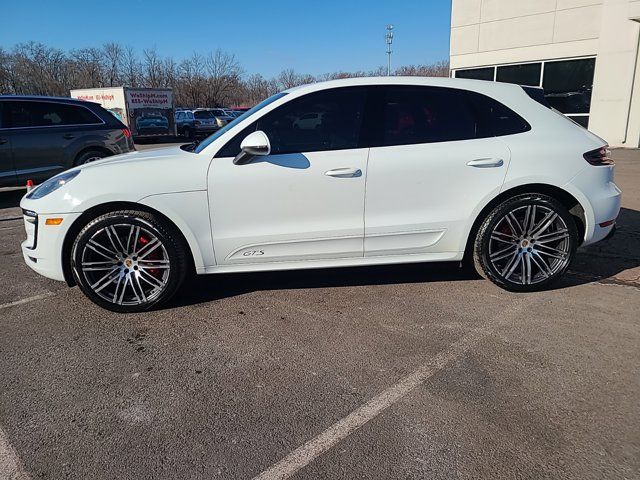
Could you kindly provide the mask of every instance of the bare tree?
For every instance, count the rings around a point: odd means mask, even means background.
[[[305,75],[297,74],[293,69],[289,68],[282,71],[279,75],[277,79],[278,84],[280,88],[284,90],[287,89],[306,84],[312,83],[316,81],[315,77],[307,74]]]
[[[199,54],[194,53],[191,57],[182,61],[178,68],[180,78],[177,99],[177,104],[186,107],[203,105],[204,99],[205,80],[204,69],[204,60]]]
[[[135,51],[132,46],[127,46],[124,50],[121,68],[123,75],[124,84],[131,87],[139,87],[142,83],[142,67]]]
[[[157,49],[155,48],[143,50],[143,69],[146,86],[150,88],[157,88],[162,87],[163,81],[163,72],[162,61],[158,54]]]
[[[237,88],[240,82],[241,70],[239,63],[234,55],[219,49],[211,53],[205,58],[204,64],[207,75],[206,83],[207,85],[207,97],[206,101],[209,106],[220,106],[226,104],[233,90]]]
[[[261,74],[253,74],[246,78],[246,79],[243,83],[243,89],[241,99],[236,100],[236,104],[247,103],[250,105],[254,105],[276,93],[278,89],[277,81],[273,79],[269,80],[265,79]]]
[[[100,87],[104,86],[105,70],[103,63],[103,59],[102,50],[95,48],[85,48],[71,51],[71,57],[75,63],[77,72],[77,76],[74,82],[74,87]]]
[[[178,63],[171,57],[162,57],[155,48],[143,50],[141,58],[132,46],[125,47],[113,42],[107,43],[101,48],[82,48],[66,52],[34,42],[16,44],[10,52],[0,47],[0,92],[22,94],[68,95],[70,89],[79,88],[126,85],[133,87],[169,87],[173,89],[176,105],[192,107],[209,107],[225,105],[254,105],[278,91],[318,81],[367,76],[385,75],[386,68],[382,67],[369,71],[339,71],[316,76],[299,74],[289,67],[273,78],[266,78],[259,74],[244,76],[239,62],[235,55],[221,50],[214,51],[204,56],[195,53]],[[432,64],[409,65],[400,67],[393,73],[397,75],[449,76],[449,65],[446,60]]]
[[[399,67],[395,72],[396,75],[411,76],[442,77],[449,77],[449,61],[441,61],[433,64],[411,65]]]
[[[109,86],[114,86],[121,85],[122,81],[121,67],[122,67],[124,56],[124,50],[119,44],[111,42],[104,45],[103,49],[105,57],[105,68],[107,77],[105,83]]]

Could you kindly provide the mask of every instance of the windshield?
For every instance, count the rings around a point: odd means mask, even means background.
[[[236,125],[255,113],[277,100],[283,97],[286,93],[282,92],[274,95],[266,99],[233,120],[223,127],[221,128],[198,144],[193,151],[195,153],[200,153],[213,142]]]

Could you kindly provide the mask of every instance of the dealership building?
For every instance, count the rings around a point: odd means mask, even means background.
[[[452,0],[451,39],[450,57],[452,76],[514,83],[544,88],[547,99],[552,106],[605,139],[613,146],[640,147],[640,65],[638,52],[640,44],[640,0]]]

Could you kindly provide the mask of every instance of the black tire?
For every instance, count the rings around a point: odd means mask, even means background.
[[[125,210],[106,213],[89,222],[77,235],[71,250],[71,269],[77,285],[91,301],[108,310],[121,313],[141,312],[158,307],[170,299],[182,285],[189,267],[187,245],[172,225],[150,213],[132,210]],[[109,248],[96,248],[96,242]],[[104,274],[103,282],[96,281]],[[91,272],[93,264],[109,264],[97,265]],[[136,257],[136,251],[144,256]],[[118,238],[113,240],[114,231]]]
[[[92,150],[88,150],[78,155],[75,160],[74,163],[75,166],[81,165],[95,161],[109,156],[106,152],[101,150],[93,149]]]
[[[483,221],[476,235],[473,247],[473,258],[475,267],[478,273],[498,286],[510,291],[521,292],[543,291],[564,274],[575,257],[579,236],[575,220],[565,207],[557,200],[547,195],[535,193],[517,195],[503,202],[495,207]],[[554,219],[547,229],[537,232],[553,218]],[[510,213],[514,215],[515,222],[511,216],[507,217]],[[536,229],[536,221],[540,222]]]

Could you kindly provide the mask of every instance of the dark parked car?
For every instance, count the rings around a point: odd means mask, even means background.
[[[129,129],[113,115],[96,103],[64,98],[0,95],[0,187],[25,185],[26,181],[30,179],[38,183],[66,169],[101,158],[135,150]]]

